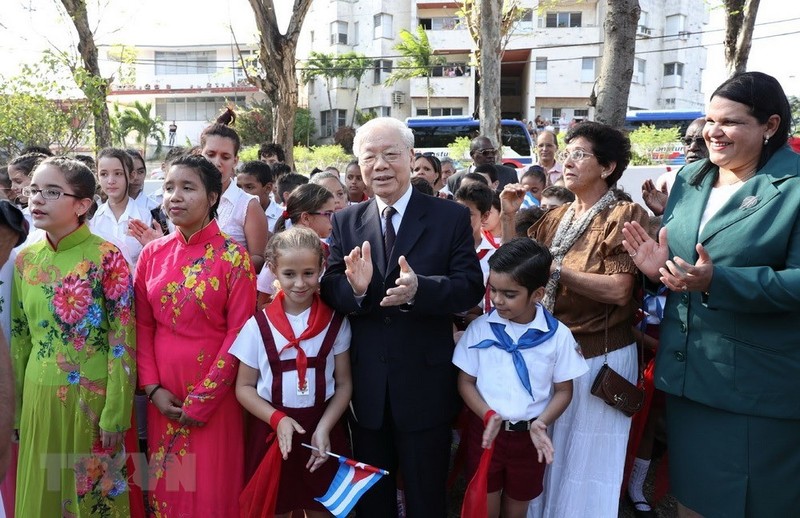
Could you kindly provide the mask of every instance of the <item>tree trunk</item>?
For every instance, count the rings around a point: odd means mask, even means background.
[[[286,155],[286,164],[293,168],[293,144],[294,122],[298,101],[298,84],[295,63],[296,46],[304,18],[313,0],[294,0],[291,18],[285,35],[280,33],[275,13],[273,0],[249,0],[254,13],[260,36],[260,49],[258,61],[263,69],[263,74],[255,76],[248,76],[248,80],[262,90],[271,102],[274,110],[273,140],[284,148]]]
[[[608,9],[604,22],[605,42],[602,54],[600,73],[597,83],[597,95],[595,120],[617,128],[622,128],[624,124],[628,105],[628,100],[634,64],[636,31],[640,12],[639,0],[608,0]]]
[[[360,90],[361,78],[357,78],[355,97],[353,113],[351,117],[351,122],[350,126],[354,128],[355,126],[355,118],[356,118],[358,102],[360,94]]]
[[[751,45],[752,36],[760,0],[725,0],[726,18],[726,29],[724,43],[724,51],[726,67],[729,77],[746,71]]]
[[[101,76],[98,61],[98,52],[89,23],[85,0],[61,0],[64,7],[71,19],[79,37],[78,48],[83,65],[83,73],[76,68],[72,69],[73,76],[86,97],[92,108],[94,120],[95,148],[100,149],[112,146],[110,119],[108,107],[106,102],[108,90],[108,80]]]
[[[480,131],[482,136],[487,136],[498,149],[502,147],[500,122],[501,116],[501,94],[500,90],[501,76],[501,59],[502,53],[501,36],[502,3],[495,0],[480,0],[480,14],[479,18],[480,28],[480,98],[479,105]]]

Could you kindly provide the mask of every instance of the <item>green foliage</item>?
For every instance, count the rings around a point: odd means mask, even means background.
[[[240,148],[239,155],[239,159],[240,163],[257,160],[259,159],[258,152],[261,144],[252,144],[254,145],[245,146]]]
[[[160,117],[151,115],[152,109],[152,103],[143,103],[135,100],[132,107],[128,107],[119,114],[118,122],[119,126],[119,131],[126,136],[132,132],[136,132],[136,136],[135,140],[138,146],[142,149],[143,155],[146,159],[147,143],[149,139],[156,141],[156,147],[155,154],[158,155],[161,151],[165,134],[163,130],[163,122]]]
[[[800,98],[792,95],[787,98],[790,104],[792,116],[792,122],[790,130],[794,135],[800,133]]]
[[[270,102],[266,98],[265,100],[252,102],[249,109],[237,107],[237,117],[235,129],[239,134],[243,145],[260,144],[266,141],[270,141],[272,137],[272,107]]]
[[[310,110],[303,108],[297,108],[295,115],[295,122],[293,136],[293,140],[296,145],[304,145],[308,146],[313,136],[316,132],[315,120],[311,115]]]
[[[91,129],[92,116],[91,105],[80,97],[80,93],[76,90],[70,74],[54,60],[46,58],[33,65],[24,65],[18,75],[11,77],[0,77],[0,153],[12,156],[28,145],[55,146],[59,152],[70,152],[88,139]]]
[[[137,48],[118,44],[111,46],[107,53],[108,59],[117,63],[118,65],[113,75],[113,79],[116,84],[132,87],[136,84],[136,68],[135,63],[138,55]]]
[[[409,31],[404,29],[400,31],[399,36],[401,41],[394,47],[402,56],[394,72],[383,82],[387,86],[393,86],[398,80],[420,77],[430,77],[435,66],[443,65],[446,61],[445,56],[437,56],[428,39],[427,34],[423,26],[419,24],[415,35]]]
[[[321,169],[331,166],[337,167],[341,172],[352,159],[352,155],[347,154],[341,146],[337,145],[309,146],[294,146],[295,171],[308,176],[314,167]]]
[[[660,154],[665,150],[679,143],[680,139],[680,130],[678,127],[659,129],[652,125],[644,125],[629,134],[632,147],[632,165],[649,165],[658,162]]]
[[[448,145],[449,156],[454,160],[459,161],[469,160],[469,152],[471,140],[469,137],[457,137],[455,141]]]

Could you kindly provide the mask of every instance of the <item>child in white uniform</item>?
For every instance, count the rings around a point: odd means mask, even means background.
[[[586,372],[588,368],[569,329],[553,317],[540,303],[548,279],[552,256],[546,248],[527,238],[517,238],[499,247],[490,260],[489,289],[494,309],[471,323],[456,346],[453,362],[460,370],[458,381],[459,391],[471,412],[466,434],[468,474],[474,473],[483,450],[494,444],[494,451],[488,473],[488,516],[498,516],[502,505],[505,517],[525,517],[529,501],[541,493],[545,462],[551,464],[554,450],[546,430],[566,409],[572,398],[572,380]]]
[[[326,462],[329,452],[346,453],[346,436],[340,420],[350,401],[352,390],[349,355],[350,327],[346,318],[330,309],[319,297],[318,288],[323,256],[318,234],[307,228],[294,227],[273,236],[267,249],[267,265],[274,272],[281,289],[272,302],[245,324],[229,352],[241,360],[236,385],[236,395],[243,407],[262,423],[262,433],[251,433],[253,440],[246,445],[250,476],[265,452],[266,422],[275,432],[283,459],[275,516],[289,516],[292,511],[302,509],[311,517],[329,516],[323,506],[313,499],[325,493],[338,467],[338,463]],[[306,441],[319,450],[310,452],[299,445]],[[259,428],[250,426],[251,432]]]

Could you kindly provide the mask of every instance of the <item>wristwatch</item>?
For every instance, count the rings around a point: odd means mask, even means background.
[[[552,271],[550,275],[550,279],[557,283],[560,279],[561,275],[561,266],[559,265]]]

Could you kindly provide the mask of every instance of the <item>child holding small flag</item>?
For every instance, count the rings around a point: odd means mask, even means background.
[[[467,470],[471,477],[481,467],[474,480],[483,480],[482,488],[470,483],[465,499],[463,516],[499,516],[502,505],[504,518],[526,517],[529,501],[541,493],[545,465],[552,462],[554,449],[546,430],[569,405],[572,395],[572,380],[586,372],[588,368],[569,329],[553,317],[540,303],[548,279],[552,257],[548,249],[530,239],[517,238],[501,246],[490,259],[489,289],[494,309],[471,323],[456,346],[453,362],[460,370],[458,381],[459,392],[472,413],[466,430]]]
[[[279,448],[282,459],[278,473],[262,464],[243,495],[261,495],[277,491],[277,500],[274,510],[275,516],[289,516],[293,510],[303,509],[308,517],[329,516],[323,505],[313,499],[325,493],[338,468],[338,462],[325,463],[329,451],[345,452],[347,445],[340,419],[350,400],[352,390],[348,349],[351,335],[348,320],[321,301],[318,290],[323,254],[319,238],[312,229],[293,227],[272,237],[267,249],[267,261],[281,288],[272,302],[247,322],[229,351],[241,360],[236,387],[237,399],[250,413],[270,426],[277,436],[272,448]],[[263,456],[264,435],[246,454]],[[255,503],[242,502],[243,508],[258,509],[258,516],[262,516],[263,502]],[[310,435],[310,444],[316,448],[309,457],[301,444]],[[252,487],[263,483],[274,487]]]

